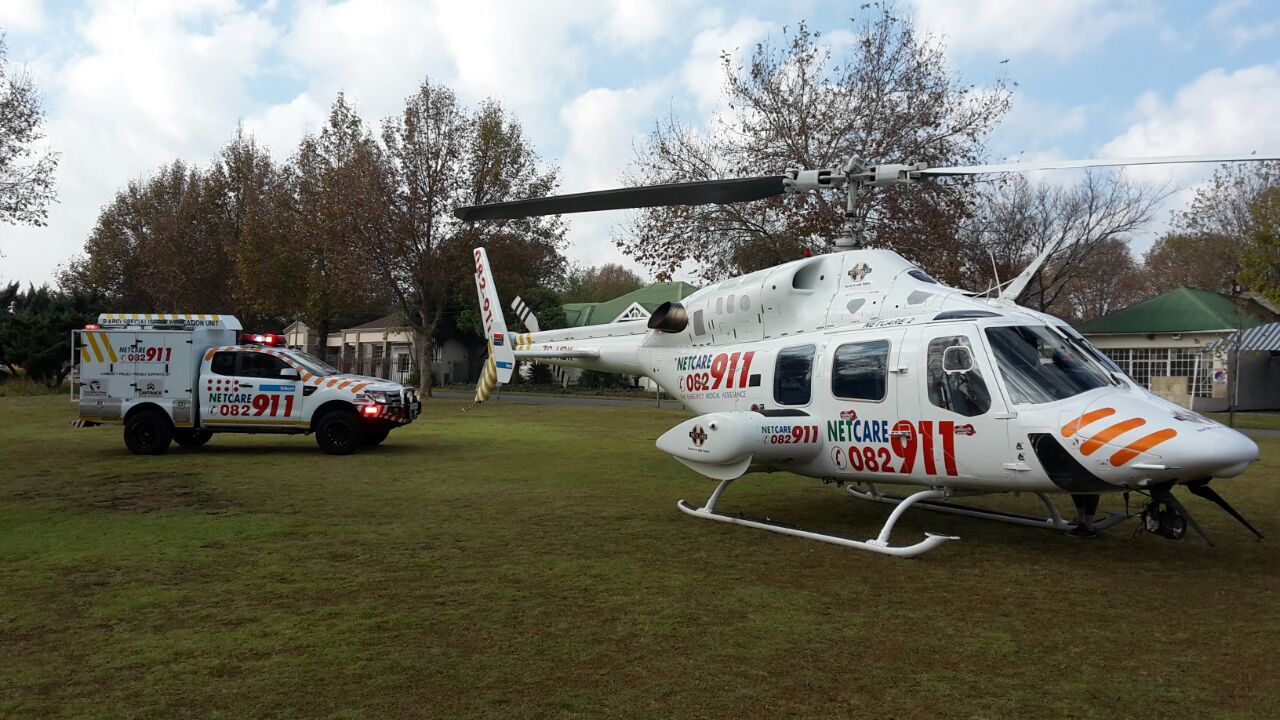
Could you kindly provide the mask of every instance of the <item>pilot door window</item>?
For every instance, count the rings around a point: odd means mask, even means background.
[[[876,341],[841,345],[834,353],[832,371],[832,395],[841,399],[879,402],[886,398],[887,364],[890,346],[888,341]]]
[[[962,415],[972,417],[984,414],[991,408],[991,397],[974,357],[970,341],[965,335],[934,338],[928,345],[926,368],[929,401],[935,406]]]
[[[811,389],[812,369],[815,352],[814,344],[783,349],[777,355],[774,376],[774,399],[780,405],[807,405],[811,398]]]

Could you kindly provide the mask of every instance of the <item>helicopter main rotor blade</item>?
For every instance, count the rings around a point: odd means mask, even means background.
[[[679,205],[723,204],[758,200],[786,193],[784,175],[666,184],[588,192],[455,208],[454,215],[462,220],[497,220],[569,213]]]
[[[1167,156],[1163,157],[1118,158],[1104,158],[1077,160],[1066,160],[969,166],[940,167],[928,168],[911,172],[912,176],[950,176],[1060,169],[1168,164],[1209,163],[1276,160],[1280,157],[1252,155],[1241,155]]]

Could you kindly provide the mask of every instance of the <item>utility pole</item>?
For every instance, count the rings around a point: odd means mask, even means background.
[[[1239,372],[1242,337],[1243,333],[1244,317],[1243,309],[1240,305],[1240,296],[1244,288],[1238,283],[1233,283],[1231,290],[1237,317],[1237,328],[1234,337],[1234,356],[1231,362],[1229,393],[1229,427],[1235,428],[1234,420],[1239,394]]]

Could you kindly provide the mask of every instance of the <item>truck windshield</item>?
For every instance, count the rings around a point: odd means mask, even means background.
[[[1071,397],[1092,389],[1109,385],[1108,379],[1088,360],[1083,357],[1061,337],[1042,326],[1007,326],[987,328],[986,333],[1011,400],[1017,404],[1040,404]]]
[[[302,351],[292,350],[288,354],[294,361],[302,365],[307,371],[316,376],[323,377],[339,373],[338,369],[328,364],[322,360]]]

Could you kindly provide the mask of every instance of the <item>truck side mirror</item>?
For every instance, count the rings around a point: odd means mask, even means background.
[[[279,372],[279,377],[282,379],[299,379],[300,377],[298,370],[292,367],[284,367]]]
[[[957,345],[948,347],[944,350],[943,357],[943,368],[945,373],[966,373],[973,369],[973,358],[971,353],[967,347]]]

